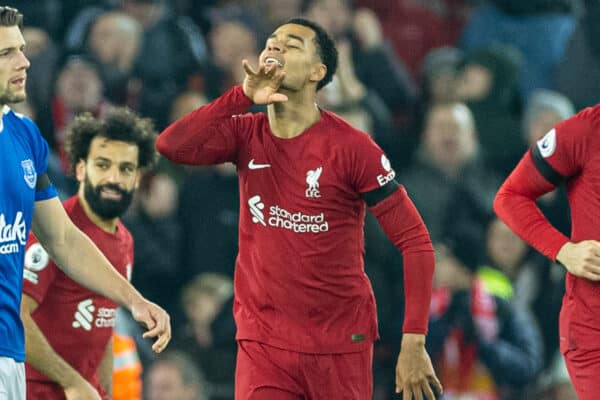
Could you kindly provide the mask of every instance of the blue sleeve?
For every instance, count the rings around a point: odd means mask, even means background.
[[[55,187],[51,182],[50,184],[43,189],[39,191],[36,192],[35,197],[35,201],[47,200],[48,199],[58,196],[58,193]]]
[[[34,167],[38,178],[47,172],[48,165],[49,147],[47,141],[44,139],[35,123],[27,117],[22,117],[23,121],[26,125],[31,135],[32,151],[34,159]],[[35,201],[46,200],[59,195],[54,185],[50,183],[43,189],[35,192]]]

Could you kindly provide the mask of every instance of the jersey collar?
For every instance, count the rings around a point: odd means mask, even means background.
[[[3,119],[4,115],[8,113],[10,111],[10,107],[9,107],[6,105],[4,105],[2,109],[2,114],[0,118],[0,133],[2,132],[4,127],[3,123]]]

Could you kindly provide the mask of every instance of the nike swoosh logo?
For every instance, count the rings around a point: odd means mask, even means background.
[[[252,158],[248,164],[249,169],[254,170],[259,169],[272,167],[271,166],[270,164],[255,164],[253,159]]]

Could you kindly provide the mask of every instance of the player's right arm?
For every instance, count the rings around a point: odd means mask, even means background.
[[[67,400],[101,400],[100,396],[90,383],[86,381],[83,377],[54,350],[41,330],[33,319],[32,314],[38,306],[38,302],[32,297],[23,292],[21,307],[21,318],[23,322],[25,330],[26,348],[26,357],[27,361],[30,365],[53,381],[57,383],[64,389]]]
[[[494,201],[494,209],[497,214],[513,231],[537,250],[549,258],[560,262],[571,273],[577,276],[596,281],[600,280],[600,243],[591,240],[574,243],[552,226],[536,204],[536,200],[542,195],[551,191],[564,179],[577,175],[581,170],[586,159],[586,141],[592,128],[591,120],[599,110],[595,108],[586,110],[556,126],[529,151],[525,154],[519,163],[500,188]]]
[[[135,320],[145,325],[148,330],[143,334],[144,338],[157,338],[152,347],[155,352],[160,352],[165,349],[171,338],[170,316],[160,307],[144,298],[123,276],[116,271],[105,256],[89,238],[71,220],[57,197],[40,201],[36,201],[32,226],[32,231],[61,270],[78,283],[110,299],[127,308],[131,313]],[[85,263],[80,262],[85,259]]]
[[[263,65],[255,72],[245,59],[243,65],[246,72],[246,77],[242,86],[237,86],[229,90],[210,103],[197,109],[169,125],[159,136],[156,143],[156,147],[159,153],[171,161],[182,164],[199,165],[217,164],[229,161],[235,161],[237,151],[238,133],[244,130],[241,119],[232,117],[246,112],[252,104],[268,104],[287,100],[286,96],[277,92],[285,74],[277,68],[268,68]]]

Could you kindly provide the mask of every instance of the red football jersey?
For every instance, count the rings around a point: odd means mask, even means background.
[[[532,150],[524,156],[520,163],[499,191],[495,205],[498,213],[517,233],[541,252],[553,260],[560,249],[569,239],[551,226],[531,200],[554,189],[555,185],[566,180],[568,199],[570,204],[572,229],[570,241],[577,242],[588,240],[600,240],[600,105],[586,109],[574,116],[558,124],[540,140]],[[561,327],[561,350],[577,347],[598,349],[600,345],[598,340],[600,333],[600,284],[567,274],[566,289],[560,323]]]
[[[240,196],[239,253],[236,264],[234,313],[238,329],[237,338],[254,340],[293,351],[313,353],[340,353],[364,350],[378,337],[374,295],[363,266],[365,202],[360,195],[379,188],[394,179],[395,173],[383,152],[368,135],[356,129],[334,114],[321,109],[321,119],[297,137],[285,139],[274,136],[265,113],[239,115],[252,104],[239,85],[168,129],[159,142],[169,135],[180,137],[178,150],[172,150],[180,163],[209,164],[230,161],[237,165]],[[186,152],[180,158],[179,148]]]
[[[58,268],[32,234],[28,240],[26,253],[23,291],[37,301],[39,305],[32,316],[54,350],[105,396],[99,384],[97,371],[108,343],[112,336],[115,323],[117,303],[95,293],[75,282]],[[78,196],[73,196],[63,203],[67,213],[75,224],[90,238],[120,273],[130,279],[133,262],[133,240],[130,233],[120,221],[116,233],[112,234],[101,229],[88,218],[78,200]],[[26,363],[26,374],[27,382],[36,385],[36,393],[39,393],[39,383],[46,383],[49,391],[44,395],[44,399],[64,399],[64,391],[57,385]]]

